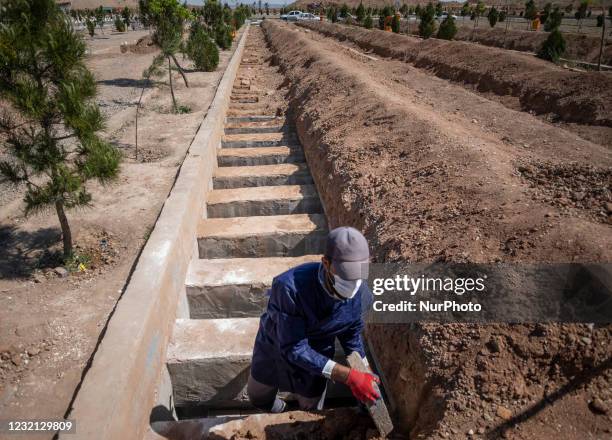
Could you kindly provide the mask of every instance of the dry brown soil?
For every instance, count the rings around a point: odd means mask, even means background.
[[[532,262],[610,261],[612,254],[612,155],[609,149],[572,132],[443,79],[401,61],[379,58],[304,28],[269,21],[263,25],[274,54],[288,80],[290,107],[331,226],[352,225],[362,230],[370,241],[375,261]],[[413,438],[562,439],[610,438],[612,426],[611,326],[582,325],[446,325],[418,324],[367,328],[369,342],[374,346],[395,404],[396,423]]]
[[[300,22],[300,25],[335,38],[352,42],[362,49],[372,51],[378,55],[402,60],[422,69],[427,69],[439,77],[472,87],[481,92],[499,96],[506,105],[538,114],[553,122],[560,121],[607,128],[597,129],[592,133],[596,138],[598,129],[601,142],[610,143],[610,128],[612,124],[612,72],[578,72],[565,69],[527,54],[460,41],[449,41],[434,39],[423,40],[408,36],[350,26],[315,22]]]
[[[175,178],[177,171],[214,95],[218,83],[231,55],[230,51],[221,52],[218,70],[210,73],[187,72],[190,88],[186,89],[178,73],[173,77],[179,104],[191,108],[189,115],[171,113],[171,99],[165,76],[146,88],[139,120],[139,151],[136,159],[134,119],[136,102],[145,83],[141,79],[142,72],[150,63],[156,52],[150,50],[120,51],[120,43],[133,44],[148,32],[138,31],[125,34],[106,34],[87,41],[90,51],[88,65],[98,80],[98,102],[107,119],[104,136],[118,146],[125,157],[117,181],[106,187],[92,185],[93,207],[69,213],[78,253],[89,255],[91,261],[86,264],[86,270],[61,277],[53,270],[59,265],[60,235],[55,212],[28,218],[23,215],[22,188],[3,186],[0,190],[0,411],[2,418],[62,418],[105,324],[123,290],[131,270],[152,228]]]
[[[473,22],[468,20],[464,25],[460,16],[457,20],[458,31],[454,39],[462,41],[470,41],[485,45],[519,51],[536,53],[548,36],[548,32],[540,31],[536,32],[510,28],[506,30],[505,23],[499,23],[492,29],[485,18],[481,19],[480,25],[474,29]],[[566,42],[566,50],[562,58],[570,60],[598,63],[601,36],[590,34],[568,33],[564,32],[563,36]],[[602,58],[602,63],[606,65],[612,64],[612,39],[606,37]],[[410,34],[418,35],[418,25],[414,22],[402,21],[401,32]]]

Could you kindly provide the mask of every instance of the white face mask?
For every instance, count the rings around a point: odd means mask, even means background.
[[[338,294],[344,298],[348,299],[353,298],[361,285],[362,281],[361,279],[355,280],[345,280],[334,274],[334,289]]]

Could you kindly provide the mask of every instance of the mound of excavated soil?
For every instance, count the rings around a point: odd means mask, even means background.
[[[358,27],[319,22],[299,22],[300,25],[339,39],[347,39],[364,49],[373,51],[381,56],[397,58],[411,63],[420,68],[430,69],[439,77],[473,85],[480,91],[517,97],[523,109],[540,114],[553,114],[552,119],[595,125],[612,126],[612,74],[599,72],[578,72],[567,70],[529,55],[460,41],[449,41],[434,39],[421,40],[413,37],[376,30],[369,30]]]
[[[483,45],[533,53],[537,52],[548,36],[548,32],[537,32],[508,29],[506,36],[503,22],[495,28],[486,27],[474,29],[470,26],[458,26],[458,31],[455,40],[476,42]],[[564,38],[566,42],[566,50],[563,57],[567,59],[597,63],[599,55],[600,37],[583,34],[564,33]],[[612,65],[612,46],[609,40],[603,50],[602,63],[608,65]],[[406,33],[410,30],[414,34],[418,34],[418,27],[412,23],[409,30],[408,23],[402,22],[402,32]]]
[[[154,43],[151,35],[146,35],[146,36],[139,38],[135,44],[130,44],[126,46],[127,50],[133,53],[141,54],[145,54],[154,52],[158,50]]]
[[[594,204],[609,203],[612,162],[609,151],[579,139],[556,143],[552,149],[541,143],[529,151],[505,144],[467,121],[452,122],[423,102],[401,95],[365,71],[366,67],[347,58],[324,41],[312,39],[286,25],[268,22],[263,25],[274,54],[290,85],[290,108],[331,227],[348,224],[361,229],[369,240],[374,261],[537,262],[610,261],[612,257],[612,231],[608,215],[594,217],[581,203],[588,197]],[[471,431],[472,438],[577,439],[607,437],[611,426],[612,378],[610,361],[611,327],[579,325],[525,325],[415,324],[367,326],[368,341],[375,349],[393,399],[397,425],[414,438],[465,438]],[[556,203],[556,191],[569,198],[581,179],[600,190],[573,199],[574,208]]]

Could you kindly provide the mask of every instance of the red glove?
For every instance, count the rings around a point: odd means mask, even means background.
[[[361,402],[364,403],[373,402],[377,400],[380,396],[374,388],[373,382],[380,383],[379,379],[375,376],[369,373],[364,373],[354,369],[351,369],[348,376],[346,383],[355,397]]]

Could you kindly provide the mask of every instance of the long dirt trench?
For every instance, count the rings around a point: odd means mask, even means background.
[[[328,228],[320,200],[293,125],[285,115],[287,105],[280,89],[283,78],[270,63],[270,55],[261,28],[252,25],[233,89],[221,146],[217,154],[218,166],[213,175],[213,190],[208,194],[206,212],[197,230],[198,258],[191,261],[185,280],[188,317],[176,319],[167,355],[167,364],[178,421],[154,421],[151,426],[159,434],[171,439],[214,438],[308,438],[338,438],[347,435],[362,439],[372,427],[366,414],[357,415],[364,420],[355,422],[355,403],[343,387],[331,385],[326,404],[337,407],[318,414],[295,411],[278,415],[261,414],[243,418],[255,412],[249,405],[245,389],[259,317],[265,304],[265,294],[274,276],[298,264],[320,260]]]

